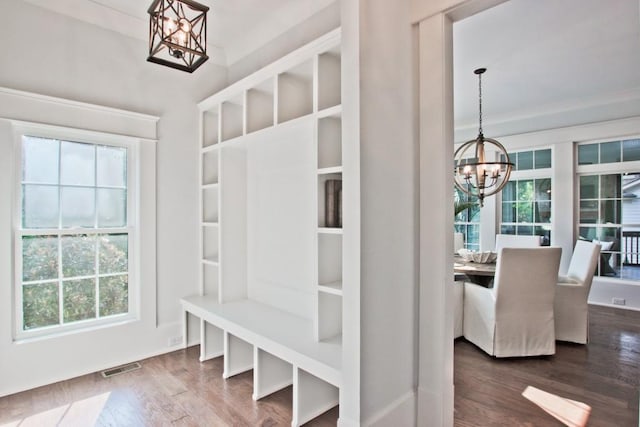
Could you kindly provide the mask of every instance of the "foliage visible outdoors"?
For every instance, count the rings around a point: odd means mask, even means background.
[[[128,313],[128,235],[124,234],[94,235],[54,236],[23,236],[23,284],[23,298],[24,330],[96,318],[96,299],[98,299],[99,317]],[[59,318],[59,294],[62,290],[62,322]],[[58,240],[63,253],[58,253]],[[60,258],[62,264],[60,269],[57,262]],[[96,283],[99,283],[97,291],[96,296]],[[63,274],[59,277],[59,269]]]
[[[25,330],[104,317],[128,312],[128,234],[84,234],[76,229],[91,228],[127,227],[127,152],[126,148],[24,136],[22,146],[22,224],[25,230],[22,240],[22,280],[23,326]],[[29,230],[44,229],[59,229],[59,234],[29,235]]]

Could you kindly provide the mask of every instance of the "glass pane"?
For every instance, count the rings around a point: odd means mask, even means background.
[[[503,225],[502,224],[500,233],[505,234],[509,234],[513,235],[516,234],[516,229],[514,225]]]
[[[620,162],[621,158],[621,145],[619,140],[614,142],[600,143],[600,163],[605,163]]]
[[[117,276],[103,277],[99,279],[99,308],[101,317],[126,313],[128,312],[128,275]]]
[[[613,174],[611,175],[600,175],[600,198],[621,198],[621,174]]]
[[[580,176],[580,199],[594,199],[598,198],[598,175],[594,175],[590,176]]]
[[[468,225],[466,231],[465,241],[469,244],[473,244],[478,245],[479,243],[479,226],[477,225]]]
[[[89,144],[61,141],[61,148],[60,184],[64,185],[72,185],[95,186],[95,146]]]
[[[503,202],[502,207],[502,216],[501,221],[504,222],[516,222],[516,214],[517,212],[516,207],[516,203],[514,202]]]
[[[62,236],[62,271],[64,277],[73,277],[95,275],[96,250],[95,241],[95,236],[79,235],[81,236]]]
[[[97,186],[118,187],[126,188],[126,156],[127,152],[125,148],[115,147],[97,146]]]
[[[597,237],[597,231],[596,227],[580,227],[579,230],[579,238],[584,240],[588,240],[590,241]]]
[[[525,151],[527,152],[522,152],[518,153],[517,158],[517,170],[529,170],[533,169],[533,151]]]
[[[533,202],[517,202],[517,208],[518,212],[517,217],[517,222],[524,222],[533,223]]]
[[[126,199],[127,195],[126,190],[112,189],[98,189],[98,227],[122,227],[126,226]]]
[[[551,149],[547,149],[545,150],[539,150],[535,151],[535,169],[551,168]]]
[[[535,227],[534,228],[534,235],[535,235],[541,236],[541,246],[549,246],[550,244],[550,238],[551,230],[546,227],[537,226]]]
[[[626,202],[634,202],[640,199],[640,173],[626,173],[622,175],[623,198],[627,199]]]
[[[517,201],[534,201],[534,191],[533,180],[522,180],[518,181],[517,190]]]
[[[635,161],[640,160],[640,139],[629,140],[623,141],[623,161]]]
[[[40,280],[49,280],[58,278],[58,240],[57,236],[23,236],[22,241],[22,279],[24,282]]]
[[[518,225],[517,228],[517,234],[520,235],[533,235],[534,228],[532,227],[534,226],[526,226]]]
[[[535,200],[540,201],[551,201],[551,181],[550,177],[545,179],[535,179]]]
[[[469,222],[479,222],[480,220],[480,209],[479,205],[476,201],[473,206],[470,207],[467,211],[469,218]]]
[[[551,223],[551,202],[535,202],[535,223]]]
[[[63,318],[65,323],[95,318],[95,279],[81,279],[83,280],[63,281]]]
[[[126,234],[99,235],[99,274],[120,273],[128,272],[128,235]]]
[[[501,195],[503,201],[516,201],[516,195],[517,181],[509,181],[502,190]]]
[[[95,188],[65,187],[61,187],[61,193],[62,227],[86,227],[93,228],[95,225]]]
[[[55,283],[25,285],[22,287],[23,313],[23,324],[24,330],[59,324],[59,313],[58,282]]]
[[[55,140],[26,136],[24,136],[22,147],[22,178],[24,182],[35,183],[58,184],[59,158],[59,142]]]
[[[600,202],[600,222],[605,224],[609,223],[614,224],[621,224],[621,202],[616,200],[604,200]]]
[[[579,222],[584,224],[588,223],[593,224],[597,223],[598,217],[598,201],[594,200],[590,200],[588,201],[580,201],[580,215]]]
[[[58,188],[53,186],[31,185],[23,185],[22,218],[22,223],[24,228],[58,228],[59,206]]]
[[[578,145],[578,164],[580,165],[599,164],[598,157],[598,144],[591,144],[587,145]]]

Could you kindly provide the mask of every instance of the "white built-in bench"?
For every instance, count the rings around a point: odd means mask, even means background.
[[[201,361],[224,355],[223,377],[228,378],[253,368],[254,382],[253,399],[257,400],[293,384],[293,413],[292,426],[296,427],[305,423],[337,405],[342,380],[341,369],[342,347],[340,337],[327,341],[315,342],[312,321],[248,299],[220,304],[214,296],[192,296],[181,299],[184,323],[184,344],[186,348],[188,314],[198,317],[201,322]]]

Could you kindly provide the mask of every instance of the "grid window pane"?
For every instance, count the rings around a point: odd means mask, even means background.
[[[517,194],[516,189],[517,185],[515,181],[509,181],[505,186],[502,191],[501,194],[502,199],[504,202],[509,201],[516,201],[517,199]]]
[[[58,240],[57,236],[22,236],[22,280],[25,282],[58,279]]]
[[[607,224],[607,223],[614,224],[618,224],[622,223],[621,213],[621,209],[622,205],[620,201],[616,200],[602,200],[600,203],[600,223]]]
[[[518,225],[516,228],[517,232],[515,233],[518,235],[533,235],[534,227],[529,225]]]
[[[623,141],[623,161],[635,161],[640,160],[640,139],[634,139],[628,140]]]
[[[598,208],[599,204],[597,200],[590,200],[584,201],[580,201],[580,215],[579,222],[583,224],[597,223],[599,217]]]
[[[610,175],[600,175],[600,198],[621,198],[621,174],[612,174]]]
[[[63,236],[61,241],[62,259],[62,272],[64,277],[74,277],[96,275],[96,241],[95,236],[81,235],[79,236]]]
[[[59,301],[58,294],[59,290],[57,282],[41,284],[27,285],[22,286],[23,316],[23,324],[25,330],[59,324]]]
[[[63,185],[72,185],[95,186],[95,146],[90,144],[62,141],[61,144],[61,152],[60,183]]]
[[[517,200],[522,201],[533,201],[533,180],[521,180],[517,182]]]
[[[513,235],[516,234],[516,229],[515,225],[502,225],[501,228],[501,234],[509,234]]]
[[[61,217],[62,227],[83,227],[90,228],[95,227],[95,193],[97,191],[93,188],[69,187],[61,187],[61,196],[62,208]]]
[[[56,140],[25,136],[23,137],[22,152],[22,178],[24,182],[33,183],[51,184],[58,185],[59,161],[59,142]]]
[[[99,236],[99,274],[122,273],[126,273],[128,270],[128,234],[114,234],[112,235],[107,235]]]
[[[521,152],[517,153],[517,170],[529,170],[533,169],[533,151],[527,151],[525,152]]]
[[[551,223],[551,202],[544,201],[546,202],[535,202],[535,223]]]
[[[100,278],[99,286],[100,300],[99,308],[101,317],[109,316],[113,315],[126,313],[128,310],[128,275],[119,275]]]
[[[535,151],[535,169],[551,168],[551,149],[547,149],[543,150],[539,150]]]
[[[517,206],[515,202],[503,202],[502,207],[502,222],[516,222],[517,212]]]
[[[615,142],[600,143],[600,163],[612,163],[621,161],[621,145],[620,141],[613,141]]]
[[[535,179],[535,200],[540,201],[551,201],[551,179],[547,178],[543,179]]]
[[[126,196],[127,198],[126,190],[114,189],[98,189],[98,227],[104,228],[107,227],[122,227],[126,226]]]
[[[65,323],[83,320],[91,319],[96,317],[95,290],[95,279],[84,279],[80,280],[63,281],[63,318]]]
[[[533,202],[517,202],[517,222],[522,222],[533,223]]]
[[[578,164],[580,165],[599,164],[598,148],[598,144],[590,144],[586,145],[578,145]]]
[[[599,178],[596,174],[591,176],[580,176],[580,199],[594,199],[598,198]]]
[[[59,204],[58,187],[54,186],[34,185],[22,185],[23,192],[22,197],[22,223],[24,228],[57,228],[59,221]]]
[[[115,187],[124,188],[126,185],[126,156],[127,152],[125,148],[115,147],[99,146],[97,149],[97,186],[102,187]]]

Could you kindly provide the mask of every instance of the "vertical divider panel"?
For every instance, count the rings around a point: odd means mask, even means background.
[[[253,367],[253,346],[243,340],[232,335],[227,332],[224,332],[224,357],[223,378],[226,379],[230,377],[252,369]]]
[[[339,389],[332,385],[299,368],[294,368],[293,395],[293,411],[292,427],[297,427],[302,425],[339,404]]]
[[[223,355],[224,351],[223,336],[223,331],[215,326],[207,322],[203,319],[201,319],[200,332],[201,336],[200,343],[200,362],[202,362]]]
[[[254,346],[254,379],[253,383],[254,389],[252,396],[253,400],[258,400],[266,396],[282,389],[292,384],[293,380],[293,365]]]
[[[226,147],[222,147],[221,156],[221,183],[220,250],[219,258],[220,278],[220,304],[241,299],[246,299],[248,294],[247,287],[248,252],[247,241],[247,151],[243,144]]]

